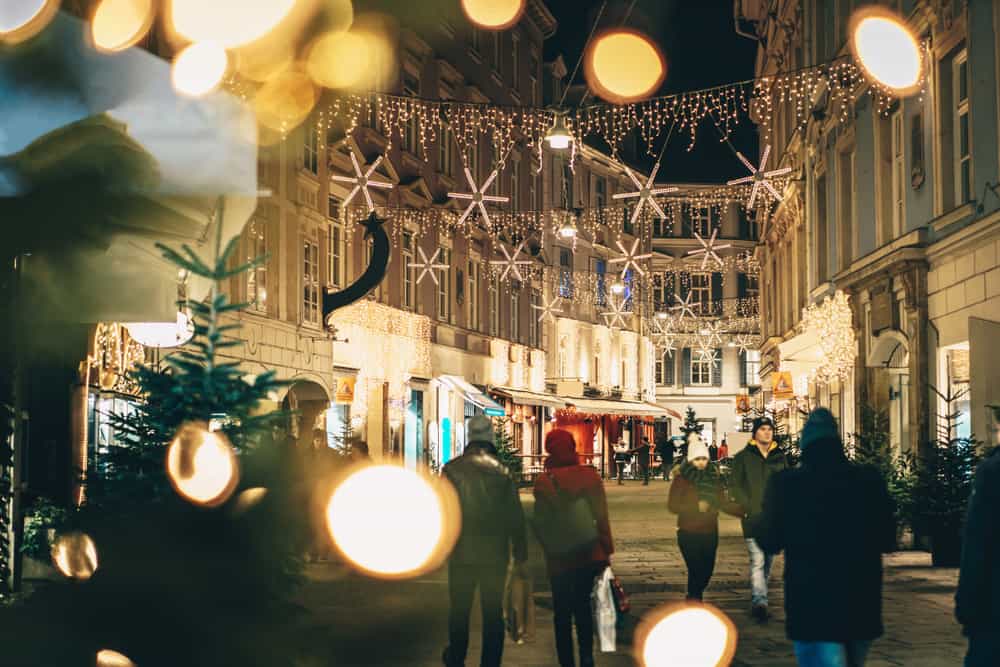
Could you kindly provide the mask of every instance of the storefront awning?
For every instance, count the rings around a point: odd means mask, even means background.
[[[556,409],[560,409],[566,406],[567,400],[557,396],[549,394],[539,393],[505,387],[493,387],[491,391],[508,398],[516,404],[520,405],[540,407],[548,407]]]
[[[661,417],[676,416],[674,412],[654,404],[643,402],[602,399],[568,398],[562,399],[567,403],[573,405],[578,411],[593,414],[614,414],[619,415]]]
[[[460,376],[448,375],[441,375],[438,380],[464,396],[465,400],[473,404],[483,410],[484,414],[491,417],[501,417],[506,416],[506,412],[504,408],[491,398]]]

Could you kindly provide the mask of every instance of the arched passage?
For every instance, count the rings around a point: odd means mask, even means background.
[[[307,447],[312,445],[312,436],[314,428],[325,430],[325,425],[323,421],[324,414],[330,403],[330,397],[325,387],[317,381],[304,378],[293,379],[281,403],[282,409],[291,413],[290,424],[291,435],[300,447]]]

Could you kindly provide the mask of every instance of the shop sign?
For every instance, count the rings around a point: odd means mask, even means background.
[[[353,403],[354,399],[355,386],[356,378],[351,377],[337,378],[337,385],[335,395],[335,404],[349,404]]]
[[[736,399],[736,410],[738,414],[747,414],[750,410],[750,398],[748,394],[739,394]]]
[[[780,400],[793,398],[795,395],[792,373],[788,371],[772,372],[772,395],[774,399]]]

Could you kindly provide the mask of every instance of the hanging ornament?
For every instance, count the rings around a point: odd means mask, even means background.
[[[625,327],[625,317],[631,318],[632,314],[627,308],[630,299],[626,298],[616,303],[614,299],[609,300],[611,310],[602,314],[603,317],[608,318],[608,326],[615,329],[618,324],[623,328]]]
[[[724,268],[725,264],[716,251],[732,247],[732,244],[726,244],[716,245],[716,240],[718,233],[718,227],[712,231],[711,236],[707,241],[696,232],[693,234],[703,247],[695,250],[688,251],[687,254],[693,256],[702,255],[701,271],[705,270],[709,258],[713,259],[717,264],[719,268]]]
[[[464,172],[472,192],[464,193],[448,192],[447,197],[455,199],[469,200],[469,204],[459,219],[457,225],[462,225],[477,205],[488,229],[490,225],[490,219],[484,202],[499,202],[504,203],[509,202],[509,197],[496,195],[489,195],[485,194],[498,175],[498,170],[494,169],[484,183],[481,188],[477,186],[469,168],[465,167]]]
[[[608,260],[609,264],[624,262],[624,264],[621,275],[622,279],[624,280],[630,267],[634,268],[640,275],[645,275],[645,271],[639,266],[638,261],[651,258],[653,253],[641,254],[637,254],[640,241],[638,237],[634,241],[630,251],[626,249],[619,238],[616,242],[623,255],[622,257],[615,258]]]
[[[503,260],[490,260],[490,264],[496,266],[504,266],[500,279],[505,281],[512,270],[518,281],[524,282],[524,279],[518,267],[531,264],[531,260],[518,260],[517,258],[523,248],[525,241],[521,241],[511,255],[505,246],[501,244],[500,248],[504,256]]]
[[[708,347],[705,341],[701,340],[698,342],[699,348],[697,352],[699,361],[708,362],[714,364],[718,359],[717,354],[715,349]]]
[[[752,209],[760,187],[764,187],[778,202],[783,199],[769,179],[786,174],[793,170],[790,166],[769,171],[765,171],[766,164],[769,157],[771,146],[766,144],[762,155],[759,168],[754,166],[741,152],[737,152],[737,156],[752,174],[741,178],[728,181],[728,185],[739,185],[747,183],[753,183],[746,209]]]
[[[678,311],[679,309],[678,319],[682,319],[686,316],[693,318],[698,317],[693,308],[697,307],[700,310],[701,303],[692,301],[694,295],[693,292],[689,292],[684,298],[677,298],[678,304],[671,307],[671,310]]]
[[[362,172],[359,162],[353,148],[350,154],[355,176],[351,177],[335,174],[330,176],[331,180],[340,182],[353,183],[354,187],[345,198],[343,204],[346,208],[359,191],[363,192],[369,214],[374,212],[374,204],[368,187],[390,189],[394,186],[390,183],[374,180],[371,177],[383,159],[383,156],[379,156],[366,171]]]
[[[439,282],[436,271],[441,270],[446,270],[450,268],[450,264],[440,263],[436,262],[441,252],[441,247],[437,248],[432,256],[428,259],[424,251],[423,247],[418,246],[418,251],[421,261],[420,263],[411,263],[409,267],[422,270],[416,280],[418,286],[426,275],[430,276],[436,286]]]
[[[714,320],[706,325],[700,332],[703,337],[706,346],[714,347],[722,345],[722,333],[725,331],[720,320]]]
[[[677,348],[675,343],[676,335],[672,333],[664,332],[659,334],[657,342],[657,346],[662,352],[667,354],[672,357]]]
[[[739,334],[735,339],[734,343],[737,348],[739,353],[745,355],[750,349],[751,342],[749,336],[745,334]]]
[[[664,187],[656,188],[654,182],[660,166],[659,162],[654,166],[644,186],[629,167],[625,166],[625,171],[638,190],[634,192],[617,193],[613,195],[612,199],[619,199],[638,198],[638,202],[631,216],[630,224],[634,225],[644,205],[649,204],[661,219],[668,217],[653,197],[660,195],[676,192],[678,187]]]
[[[557,308],[557,307],[561,301],[561,297],[557,295],[547,304],[536,305],[532,303],[531,308],[540,311],[538,322],[543,322],[547,317],[554,321],[556,320],[555,314],[562,313],[562,310]]]

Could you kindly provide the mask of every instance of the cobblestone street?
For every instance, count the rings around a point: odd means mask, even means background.
[[[361,581],[328,564],[313,565],[303,602],[311,610],[309,641],[329,643],[330,665],[438,665],[445,642],[447,602],[446,576],[442,571],[417,581],[398,583]],[[642,614],[658,605],[684,597],[686,573],[675,538],[675,517],[665,510],[667,483],[657,479],[645,488],[635,481],[623,486],[609,484],[607,488],[617,552],[612,566],[632,596],[633,611],[619,644],[619,654],[598,655],[598,666],[611,667],[634,665],[629,655],[632,629]],[[951,613],[957,571],[930,568],[930,555],[923,552],[902,552],[887,556],[884,596],[886,635],[875,643],[868,663],[870,667],[896,666],[925,667],[961,665],[965,643]],[[789,667],[795,665],[790,643],[784,636],[780,556],[772,575],[772,621],[760,626],[749,617],[749,587],[746,579],[747,559],[738,520],[724,519],[716,570],[705,600],[723,609],[736,623],[740,634],[734,666]],[[536,587],[537,629],[535,641],[519,646],[507,643],[504,664],[522,667],[551,667],[555,655],[551,629],[551,604],[540,553],[534,544],[531,558]],[[478,626],[475,622],[467,665],[478,664]],[[522,497],[529,512],[531,494]]]

